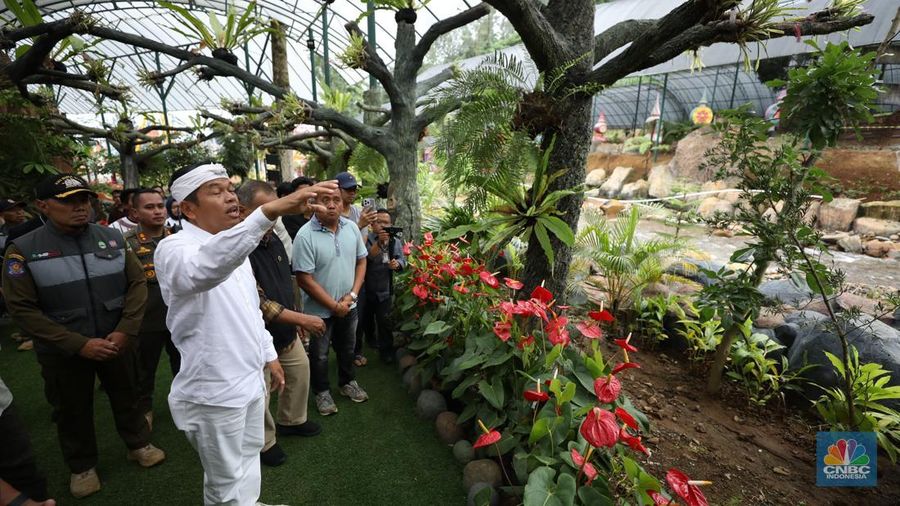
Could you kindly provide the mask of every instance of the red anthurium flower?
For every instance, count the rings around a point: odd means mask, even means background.
[[[507,287],[514,290],[519,290],[523,288],[524,284],[521,282],[517,280],[509,278],[504,278],[504,282]]]
[[[644,453],[649,456],[649,450],[643,446],[640,436],[631,436],[623,425],[620,431],[619,437],[621,441],[628,445],[632,450]]]
[[[524,350],[525,347],[528,346],[532,345],[534,342],[534,337],[532,336],[526,336],[528,337],[524,337],[517,342],[517,346],[520,350]]]
[[[534,402],[545,402],[549,400],[549,395],[545,392],[537,390],[525,390],[524,393],[524,397],[527,401]]]
[[[509,340],[511,335],[511,324],[512,323],[508,322],[499,321],[495,323],[493,331],[501,340],[505,342]]]
[[[585,462],[584,458],[576,448],[571,448],[571,457],[574,464],[579,467],[583,466]]]
[[[429,295],[426,287],[422,285],[415,285],[412,290],[412,293],[417,297],[423,300],[427,299]]]
[[[620,407],[615,407],[615,413],[618,418],[629,427],[636,431],[639,430],[638,425],[636,421],[629,412],[624,409]]]
[[[602,336],[602,331],[599,326],[585,322],[580,322],[576,324],[576,328],[586,337],[592,339],[600,339]]]
[[[499,311],[504,315],[510,320],[514,312],[515,308],[515,304],[510,301],[503,301],[498,305]]]
[[[591,463],[587,463],[583,466],[582,470],[585,476],[587,484],[590,484],[593,480],[597,478],[598,473],[595,467]]]
[[[568,331],[566,328],[568,321],[568,317],[558,317],[550,321],[547,326],[548,331],[547,336],[549,340],[554,346],[561,344],[566,347],[570,343],[570,339]]]
[[[467,294],[469,293],[469,289],[464,286],[465,285],[459,284],[455,284],[457,285],[453,285],[453,289],[459,293],[462,294]]]
[[[472,275],[475,271],[472,266],[468,263],[464,263],[464,264],[460,266],[459,272],[463,275],[468,276]]]
[[[487,285],[493,288],[498,288],[500,284],[498,279],[494,275],[487,271],[483,271],[479,273],[480,280]]]
[[[532,299],[536,299],[546,305],[551,303],[553,299],[553,294],[542,286],[538,286],[532,291],[531,296]]]
[[[621,383],[614,375],[608,375],[610,376],[597,378],[594,383],[595,394],[600,402],[605,403],[612,403],[617,399],[621,390]]]
[[[709,503],[700,489],[698,485],[708,485],[712,482],[690,480],[689,476],[674,468],[670,468],[666,475],[666,480],[672,490],[684,500],[688,506],[708,506]]]
[[[440,267],[440,272],[449,274],[449,277],[454,278],[458,275],[456,269],[451,265],[449,264],[445,264]]]
[[[592,311],[588,312],[588,316],[596,321],[604,322],[608,323],[614,321],[615,319],[609,311],[605,310],[601,310],[599,311]]]
[[[405,256],[409,256],[411,253],[412,243],[410,242],[405,242],[402,247],[402,251]]]
[[[614,416],[611,412],[595,407],[588,413],[581,426],[580,432],[587,442],[596,448],[607,447],[611,447],[615,445],[617,441],[619,432],[619,428]]]
[[[424,235],[424,245],[426,246],[430,246],[433,244],[434,240],[432,232],[426,232]]]
[[[498,431],[487,428],[480,419],[478,420],[478,424],[484,433],[477,439],[473,447],[475,449],[497,443],[502,437]]]
[[[611,374],[615,375],[624,370],[632,368],[640,368],[639,364],[632,362],[626,362],[617,365],[613,369]]]
[[[660,492],[653,490],[649,490],[645,493],[654,501],[654,506],[668,506],[666,505],[676,506],[672,501],[664,497]]]
[[[624,350],[632,352],[636,352],[639,350],[634,346],[629,344],[628,339],[616,339],[614,343]]]

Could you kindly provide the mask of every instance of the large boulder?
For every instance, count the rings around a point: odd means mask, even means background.
[[[672,187],[675,180],[673,175],[668,165],[658,165],[651,169],[648,176],[648,195],[655,198],[660,198],[669,197],[672,193]]]
[[[627,200],[642,199],[648,196],[649,183],[643,179],[635,182],[623,185],[622,189],[619,195],[619,198]]]
[[[839,377],[833,366],[825,355],[826,351],[840,358],[842,354],[841,343],[826,316],[811,311],[802,311],[786,316],[787,321],[797,327],[797,334],[789,353],[790,368],[797,370],[806,363],[818,365],[805,371],[804,375],[811,383],[804,386],[804,396],[812,402],[822,394],[822,390],[812,384],[817,384],[826,388],[839,386]],[[868,315],[862,315],[846,323],[848,343],[858,350],[860,364],[871,363],[878,363],[891,374],[889,385],[900,385],[900,332]],[[884,403],[895,409],[900,408],[900,402],[890,401]]]
[[[869,256],[877,258],[885,257],[895,249],[895,244],[889,241],[873,240],[864,243],[864,252]]]
[[[891,201],[877,201],[861,204],[860,209],[860,215],[865,217],[870,218],[894,221],[900,221],[900,200],[895,200]]]
[[[705,220],[711,220],[720,216],[731,217],[734,213],[734,207],[732,203],[715,197],[708,197],[702,201],[697,209],[698,214]]]
[[[433,390],[422,390],[417,400],[416,412],[419,417],[425,420],[435,420],[439,414],[447,410],[447,406],[446,401],[442,394]]]
[[[761,284],[758,289],[768,300],[784,303],[796,307],[810,301],[813,297],[813,292],[805,285],[799,287],[789,279],[780,279],[767,281]]]
[[[837,244],[844,252],[860,254],[865,250],[861,239],[858,235],[848,235],[848,236],[837,238]]]
[[[854,231],[859,234],[867,234],[875,236],[888,237],[895,234],[900,234],[900,222],[874,218],[862,217],[855,220],[853,226]]]
[[[469,489],[476,483],[482,482],[487,483],[494,487],[502,485],[502,470],[496,461],[489,459],[480,459],[469,462],[465,467],[463,471],[464,477],[464,488]]]
[[[672,264],[666,268],[665,273],[668,274],[681,277],[699,283],[704,286],[710,286],[714,284],[715,280],[704,273],[702,270],[717,272],[726,264],[711,261],[686,258]]]
[[[848,231],[851,225],[857,217],[861,201],[856,199],[837,198],[820,206],[817,221],[818,226],[822,229],[828,231]]]
[[[721,142],[720,136],[707,127],[693,131],[678,141],[672,164],[673,173],[676,177],[696,182],[708,181],[712,176],[710,171],[702,166],[708,161],[707,151]]]
[[[708,181],[702,184],[700,192],[710,192],[728,189],[728,185],[725,181],[717,180],[715,181]],[[722,195],[715,195],[720,197]]]
[[[600,187],[606,179],[607,174],[605,169],[600,168],[592,170],[588,173],[586,179],[585,184],[590,187]]]
[[[609,197],[617,197],[625,184],[632,182],[637,179],[634,175],[637,172],[631,167],[616,167],[613,172],[605,182],[604,181],[600,188],[600,194]]]

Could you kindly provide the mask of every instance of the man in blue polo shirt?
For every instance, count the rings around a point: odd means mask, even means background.
[[[355,382],[354,353],[358,315],[356,304],[365,276],[367,252],[358,227],[355,223],[341,216],[343,207],[340,195],[322,195],[316,202],[326,210],[317,212],[298,232],[293,243],[293,268],[298,284],[303,290],[304,313],[324,318],[326,325],[325,334],[311,337],[309,352],[312,390],[316,395],[316,406],[321,415],[330,415],[338,411],[330,392],[328,373],[329,342],[333,342],[338,362],[338,381],[341,394],[356,402],[365,402],[369,395]]]

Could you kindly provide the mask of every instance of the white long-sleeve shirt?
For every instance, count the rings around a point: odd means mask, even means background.
[[[162,240],[154,253],[155,268],[163,298],[168,307],[166,322],[174,343],[181,355],[181,368],[172,383],[169,399],[223,407],[243,407],[266,392],[263,370],[266,363],[277,358],[271,335],[266,329],[260,309],[256,283],[248,257],[273,224],[258,208],[241,223],[214,236],[184,220],[183,230]]]

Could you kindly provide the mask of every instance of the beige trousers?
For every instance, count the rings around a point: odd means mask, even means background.
[[[294,341],[291,345],[279,354],[278,358],[285,375],[285,387],[282,394],[278,398],[278,406],[274,418],[271,412],[270,405],[271,387],[270,374],[267,369],[265,373],[267,389],[265,419],[265,441],[263,452],[269,449],[276,444],[276,424],[289,426],[304,424],[307,420],[307,414],[310,372],[308,355],[299,339]]]

